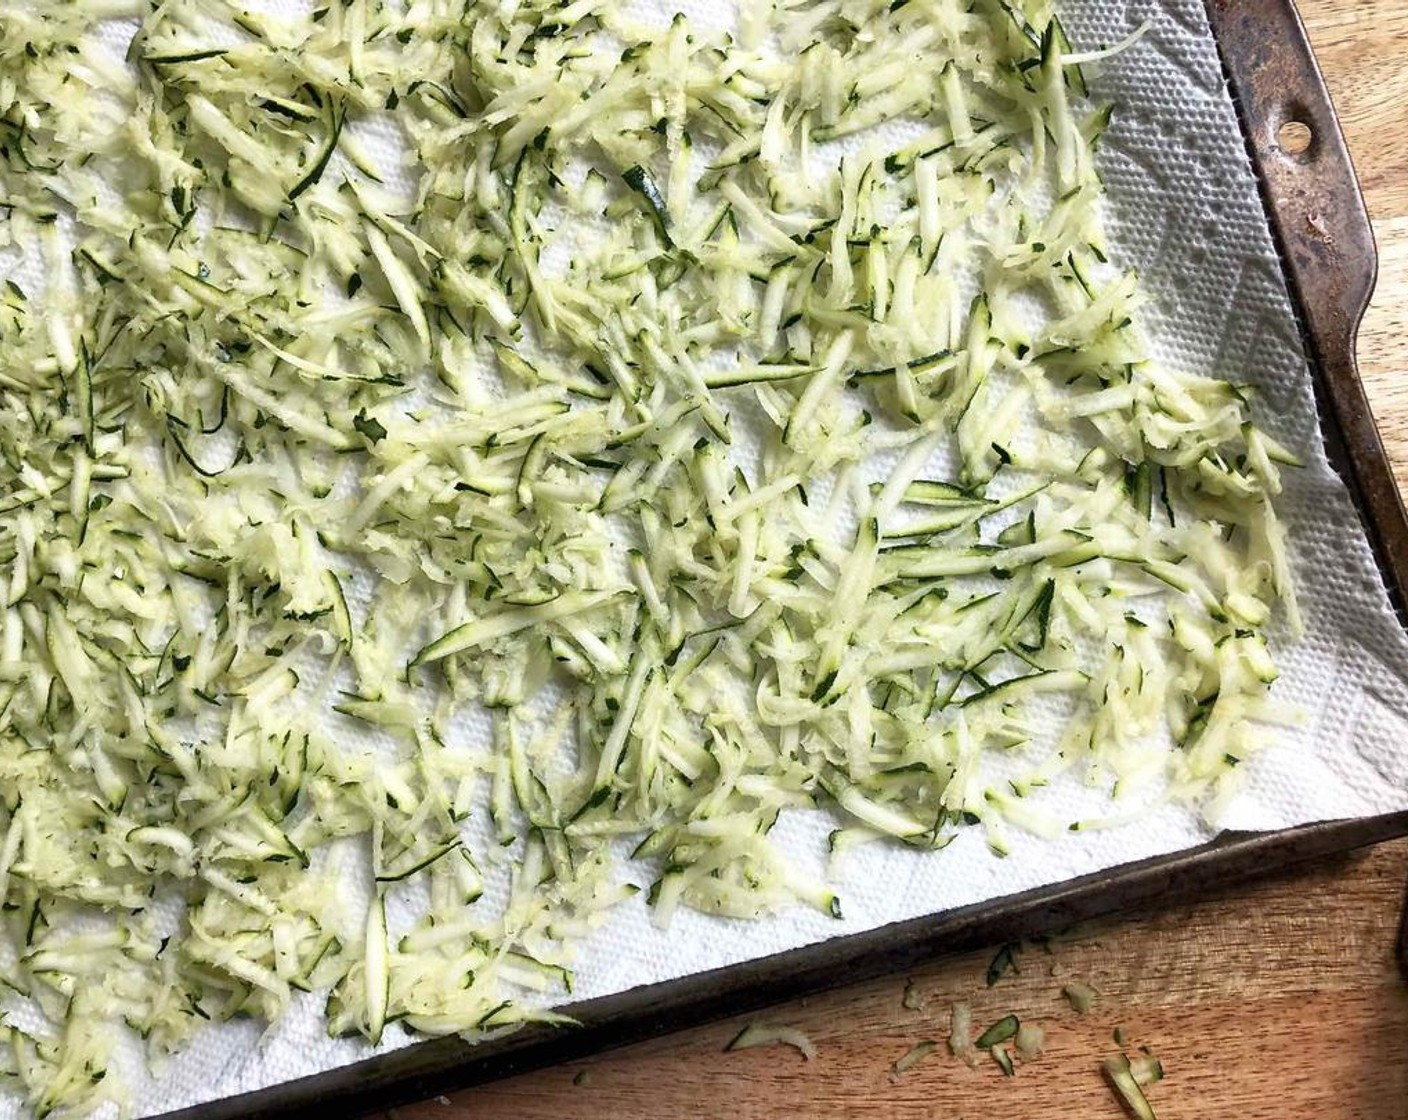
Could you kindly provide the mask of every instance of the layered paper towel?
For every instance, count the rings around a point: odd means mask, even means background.
[[[1259,830],[1408,809],[1408,639],[1393,615],[1350,498],[1324,455],[1307,362],[1201,0],[1068,0],[1061,13],[1077,45],[1119,41],[1146,19],[1151,29],[1138,46],[1106,64],[1093,81],[1095,95],[1119,105],[1099,161],[1111,197],[1107,221],[1117,263],[1138,268],[1153,302],[1144,319],[1159,358],[1260,389],[1257,421],[1282,442],[1307,454],[1307,468],[1288,472],[1280,509],[1292,544],[1307,628],[1303,641],[1276,649],[1282,674],[1274,693],[1287,707],[1303,709],[1304,722],[1247,763],[1247,783],[1220,821],[1227,828]],[[757,922],[740,922],[681,911],[666,932],[653,927],[643,901],[624,903],[579,953],[574,999],[602,996],[997,897],[1204,843],[1212,833],[1184,809],[1164,808],[1126,826],[1046,840],[1012,832],[1010,858],[993,856],[978,830],[965,830],[947,850],[927,853],[876,843],[847,856],[836,880],[847,916],[840,921],[800,908]],[[210,1027],[155,1078],[143,1070],[134,1042],[128,1060],[138,1115],[151,1115],[266,1087],[364,1059],[375,1051],[360,1041],[327,1039],[321,1015],[322,996],[309,996],[272,1029],[250,1021]],[[786,816],[773,833],[804,867],[821,872],[829,814]],[[634,0],[636,13],[666,19],[678,8],[700,25],[721,25],[732,8],[715,0]],[[1043,804],[1076,819],[1105,804],[1103,796],[1072,783]],[[0,1097],[0,1118],[22,1115],[16,1100]],[[415,1040],[390,1029],[383,1051]]]

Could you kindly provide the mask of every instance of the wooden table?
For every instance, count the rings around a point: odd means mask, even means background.
[[[903,975],[848,988],[751,1017],[805,1029],[819,1050],[812,1063],[786,1047],[723,1053],[744,1020],[722,1023],[397,1111],[395,1120],[520,1120],[609,1117],[613,1120],[661,1120],[676,1116],[924,1118],[928,1120],[1116,1120],[1124,1114],[1098,1073],[1118,1025],[1132,1045],[1148,1044],[1163,1060],[1168,1077],[1149,1091],[1161,1120],[1408,1120],[1408,988],[1395,971],[1392,949],[1408,871],[1408,841],[1352,857],[1331,860],[1173,910],[1131,915],[1077,932],[1046,949],[1031,946],[1020,956],[1021,974],[985,987],[990,951],[936,961],[911,976],[927,1007],[920,1012],[902,1006]],[[1382,260],[1378,295],[1360,341],[1363,373],[1402,486],[1408,483],[1408,75],[1408,11],[1399,0],[1301,0],[1300,4],[1338,107],[1374,219]],[[1010,1010],[1045,1027],[1048,1049],[1009,1080],[990,1060],[971,1070],[941,1049],[899,1078],[890,1066],[921,1039],[947,1039],[949,1006],[956,1000],[970,1001],[979,1029]],[[1088,1015],[1077,1015],[1059,993],[1072,977],[1090,981],[1101,993]]]

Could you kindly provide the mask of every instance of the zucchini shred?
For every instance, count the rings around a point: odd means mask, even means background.
[[[1301,629],[1277,495],[1295,456],[1252,423],[1249,389],[1154,360],[1140,325],[1142,289],[1105,248],[1096,150],[1112,116],[1089,98],[1084,71],[1135,43],[1075,55],[1048,0],[786,0],[745,6],[733,31],[644,23],[608,0],[350,0],[276,15],[222,0],[91,0],[40,6],[0,3],[0,261],[24,260],[0,293],[0,973],[9,990],[0,1071],[37,1116],[125,1101],[111,1026],[125,1023],[157,1060],[213,1021],[278,1018],[295,1000],[319,998],[334,1036],[492,1035],[531,1021],[559,1023],[578,947],[638,891],[661,926],[681,909],[751,919],[801,904],[840,918],[837,892],[768,835],[786,810],[829,809],[832,859],[876,839],[937,851],[969,832],[1004,856],[1013,830],[1053,839],[1178,803],[1214,820],[1280,722],[1268,633]],[[1082,784],[1102,811],[1072,822],[1041,808],[1043,787]]]

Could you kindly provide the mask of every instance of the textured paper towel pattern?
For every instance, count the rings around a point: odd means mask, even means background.
[[[1309,454],[1308,469],[1289,472],[1281,509],[1292,539],[1308,632],[1301,644],[1277,650],[1283,673],[1275,695],[1306,713],[1305,723],[1249,763],[1248,783],[1222,822],[1230,828],[1261,829],[1408,808],[1407,641],[1391,613],[1351,502],[1323,453],[1306,363],[1245,150],[1200,0],[1070,1],[1062,13],[1078,45],[1117,41],[1147,18],[1152,30],[1138,47],[1106,65],[1094,83],[1096,95],[1120,105],[1099,162],[1110,192],[1110,239],[1117,262],[1139,268],[1153,301],[1145,324],[1164,360],[1261,388],[1257,419],[1280,440]],[[1199,844],[1210,835],[1191,815],[1170,807],[1132,826],[1044,841],[1013,832],[1011,858],[996,859],[973,829],[938,854],[873,845],[847,858],[836,881],[848,916],[841,923],[802,908],[762,922],[737,922],[682,911],[666,934],[653,928],[643,903],[623,905],[580,953],[575,997],[592,998],[992,898]],[[158,1113],[303,1077],[367,1057],[373,1052],[361,1042],[327,1040],[321,1021],[321,997],[305,997],[269,1032],[253,1023],[228,1024],[201,1034],[158,1078],[137,1085],[137,1113]],[[785,818],[775,832],[805,869],[819,870],[831,818],[814,812]],[[643,17],[666,18],[678,8],[702,26],[725,26],[728,5],[701,0],[670,4],[638,0],[627,6]],[[1102,808],[1102,798],[1074,785],[1048,805],[1081,817]],[[390,1031],[386,1049],[412,1040]],[[12,1102],[0,1102],[0,1117],[18,1115]]]

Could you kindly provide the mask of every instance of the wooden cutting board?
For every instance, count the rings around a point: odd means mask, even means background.
[[[922,1012],[903,1007],[904,975],[773,1008],[755,1019],[802,1028],[819,1050],[811,1063],[785,1047],[724,1054],[723,1047],[747,1020],[722,1023],[393,1112],[395,1120],[526,1120],[810,1117],[919,1118],[941,1120],[1116,1120],[1125,1114],[1100,1078],[1101,1060],[1116,1049],[1111,1033],[1120,1026],[1131,1045],[1148,1045],[1162,1058],[1168,1077],[1149,1092],[1162,1120],[1408,1120],[1408,989],[1393,965],[1393,943],[1408,876],[1408,840],[1355,857],[1334,859],[1185,907],[1109,921],[1019,954],[1020,971],[987,988],[983,977],[994,951],[941,960],[910,977],[926,1002]],[[1382,258],[1378,293],[1361,337],[1361,369],[1401,487],[1408,488],[1408,13],[1400,0],[1299,0],[1341,117],[1373,217]],[[1045,1027],[1047,1051],[1008,1080],[991,1061],[971,1070],[941,1048],[902,1077],[890,1067],[918,1041],[946,1039],[949,1008],[954,1000],[970,1001],[979,1029],[1011,1010]],[[1077,977],[1101,991],[1088,1016],[1076,1015],[1059,991]]]

